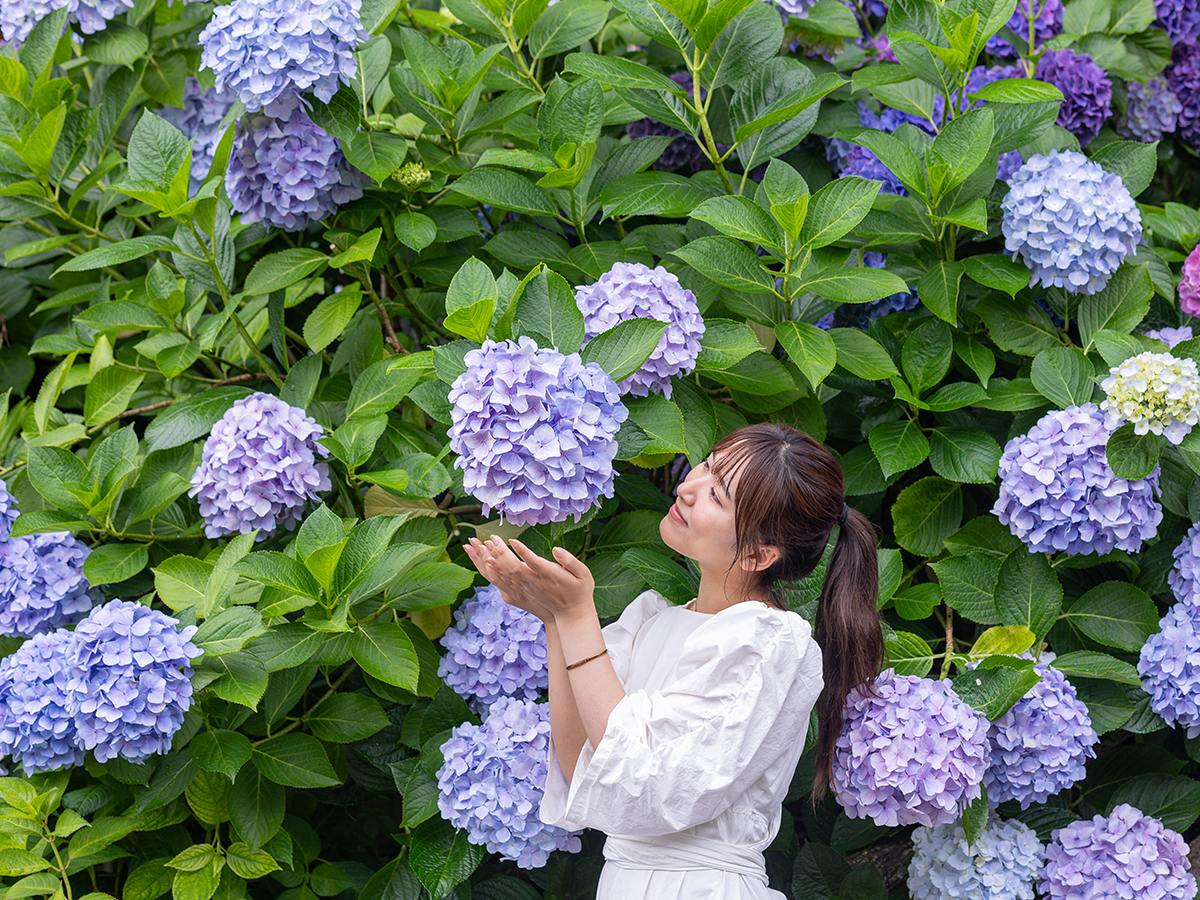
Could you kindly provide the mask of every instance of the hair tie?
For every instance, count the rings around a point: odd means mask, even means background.
[[[847,503],[843,502],[843,506],[837,519],[838,526],[843,526],[847,519],[850,509]]]

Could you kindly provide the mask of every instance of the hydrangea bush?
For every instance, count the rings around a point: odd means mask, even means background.
[[[1200,297],[1200,20],[1194,0],[680,3],[670,0],[232,2],[0,0],[2,143],[0,158],[0,767],[0,894],[126,900],[591,896],[601,864],[603,837],[546,830],[536,812],[547,774],[547,653],[541,624],[497,601],[463,553],[470,536],[515,536],[544,557],[561,544],[590,566],[604,623],[650,586],[677,604],[694,597],[697,574],[656,536],[680,478],[722,437],[747,422],[787,421],[826,443],[843,463],[846,499],[876,528],[888,674],[851,697],[832,792],[812,808],[813,740],[808,741],[766,860],[768,887],[787,896],[917,897],[1024,897],[1034,893],[1185,895],[1192,883],[1171,833],[1196,840],[1195,576],[1200,465],[1192,394]],[[798,614],[811,615],[821,575],[787,588]]]

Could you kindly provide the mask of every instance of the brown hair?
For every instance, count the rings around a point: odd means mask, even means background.
[[[824,686],[816,704],[818,727],[816,775],[812,791],[813,804],[825,795],[831,779],[834,747],[843,728],[845,699],[856,686],[873,684],[883,658],[884,645],[876,598],[878,583],[875,533],[866,516],[845,506],[842,469],[829,450],[806,434],[783,424],[763,423],[743,427],[726,436],[714,446],[714,475],[723,482],[739,477],[734,503],[737,559],[764,546],[776,547],[781,555],[770,567],[759,571],[753,588],[768,595],[776,606],[788,608],[776,583],[794,581],[811,574],[821,560],[831,532],[847,510],[824,579],[816,617],[816,638],[822,649]]]

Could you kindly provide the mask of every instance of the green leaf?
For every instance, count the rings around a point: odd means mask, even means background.
[[[575,302],[573,291],[561,275],[542,269],[528,282],[520,296],[514,301],[515,309],[513,317],[515,333],[532,335],[542,348],[553,347],[564,353],[580,352],[585,332],[583,316]]]
[[[987,299],[977,305],[974,310],[985,322],[993,340],[1000,349],[1027,355],[1033,355],[1048,347],[1058,344],[1058,334],[1045,311],[1031,303],[1006,299]]]
[[[345,742],[362,740],[389,726],[390,722],[378,700],[363,693],[338,693],[326,698],[305,715],[305,720],[314,735],[320,740],[332,742]]]
[[[235,606],[220,611],[203,621],[192,640],[210,658],[224,655],[238,651],[247,643],[268,631],[263,624],[261,614],[255,609],[245,606]]]
[[[934,657],[928,644],[921,637],[908,632],[898,631],[885,641],[887,653],[887,664],[895,670],[896,674],[920,677],[925,677],[931,669]]]
[[[373,258],[382,234],[382,228],[374,228],[359,237],[346,249],[329,260],[330,267],[341,268],[351,263],[369,261]]]
[[[957,261],[941,261],[934,266],[916,283],[915,290],[927,308],[941,319],[953,325],[957,324],[957,307],[960,283],[965,270],[964,264]]]
[[[449,189],[482,203],[519,213],[553,216],[557,209],[546,190],[537,187],[526,178],[506,170],[489,167],[472,169],[450,185]]]
[[[1095,641],[1131,652],[1138,652],[1148,639],[1158,630],[1159,614],[1156,606],[1146,593],[1133,585],[1123,582],[1106,582],[1090,589],[1064,612],[1061,618]]]
[[[1137,775],[1120,785],[1109,800],[1106,813],[1120,805],[1127,804],[1134,806],[1145,815],[1159,819],[1165,827],[1180,833],[1187,831],[1200,813],[1200,783],[1188,776],[1155,773]]]
[[[994,112],[985,107],[972,110],[950,121],[938,134],[927,154],[929,167],[946,166],[946,175],[940,187],[943,192],[957,186],[967,179],[988,157],[994,134]]]
[[[147,235],[130,238],[89,251],[66,262],[55,271],[55,275],[65,272],[85,271],[118,265],[139,258],[156,251],[178,249],[172,240],[164,237]],[[156,118],[148,113],[151,118]]]
[[[537,20],[530,32],[528,42],[530,54],[535,59],[541,59],[568,50],[576,48],[588,41],[600,31],[609,15],[610,6],[602,0],[561,0],[561,2],[547,8]],[[606,82],[606,87],[616,86]]]
[[[437,236],[437,228],[432,219],[421,213],[406,209],[399,212],[396,216],[393,223],[397,240],[418,253],[433,243]]]
[[[96,62],[104,64],[127,66],[132,66],[148,52],[149,41],[146,35],[138,29],[119,21],[107,22],[103,30],[87,36],[83,46],[83,55]],[[131,164],[134,157],[134,149],[131,143],[130,152]]]
[[[312,736],[295,732],[266,740],[254,746],[252,758],[254,765],[264,776],[277,784],[289,787],[304,788],[328,787],[342,785],[342,779],[338,778],[322,745]]]
[[[906,550],[922,555],[935,555],[942,550],[944,540],[958,529],[962,518],[962,495],[959,485],[938,477],[926,477],[905,488],[896,499],[892,509],[893,525],[897,543]]]
[[[799,286],[801,292],[812,292],[842,303],[859,303],[868,302],[897,293],[904,293],[908,291],[907,285],[899,276],[881,269],[859,267],[855,268],[826,268],[815,271],[806,270]]]
[[[225,863],[231,870],[242,878],[251,879],[259,878],[280,868],[279,864],[265,851],[260,849],[251,849],[245,842],[235,842],[225,849]]]
[[[791,359],[814,387],[818,386],[833,369],[837,361],[837,350],[833,340],[826,331],[808,323],[796,322],[786,322],[775,326],[775,335]]]
[[[648,396],[627,402],[630,420],[649,435],[652,439],[651,447],[644,452],[658,453],[671,452],[678,453],[686,451],[686,439],[682,413],[678,406],[659,394],[652,394]]]
[[[1123,265],[1112,277],[1107,286],[1100,292],[1084,299],[1079,308],[1078,321],[1084,352],[1091,350],[1096,332],[1106,329],[1129,333],[1140,323],[1148,311],[1150,299],[1153,293],[1153,284],[1147,268],[1142,266]]]
[[[623,57],[605,56],[592,53],[570,53],[564,59],[564,69],[596,80],[609,89],[620,88],[635,88],[669,92],[681,95],[687,94],[684,87],[652,68]]]
[[[639,369],[656,349],[666,330],[667,323],[645,318],[636,318],[621,322],[590,340],[581,352],[582,362],[587,363],[594,362],[600,365],[614,381],[621,382]]]
[[[51,863],[43,858],[23,849],[0,849],[0,871],[4,872],[7,877],[16,877],[42,871],[51,868]]]
[[[251,389],[235,386],[226,386],[212,389],[176,402],[170,407],[159,413],[147,427],[145,433],[148,451],[169,449],[186,444],[210,432],[213,426],[236,400],[250,395]]]
[[[496,306],[496,300],[492,298],[485,298],[469,306],[458,309],[446,316],[443,324],[447,330],[470,340],[481,342],[487,338]]]
[[[306,342],[314,353],[318,353],[340,336],[357,310],[361,299],[361,293],[356,289],[348,289],[339,293],[331,294],[319,303],[304,322],[303,333]]]
[[[1103,653],[1091,651],[1077,651],[1057,656],[1052,665],[1068,676],[1103,679],[1140,688],[1141,682],[1136,669],[1129,663]]]
[[[381,184],[401,166],[407,154],[408,142],[402,136],[385,131],[368,131],[355,133],[349,140],[342,143],[342,147],[348,162]]]
[[[390,541],[403,520],[399,517],[375,516],[356,526],[348,537],[339,557],[333,573],[330,591],[331,598],[340,603],[348,603],[357,598],[362,585],[371,583],[371,577],[389,551]]]
[[[245,280],[244,289],[248,295],[265,295],[277,290],[281,290],[299,282],[326,266],[329,262],[329,257],[315,250],[304,248],[293,248],[268,255],[258,260]]]
[[[1157,142],[1145,143],[1130,141],[1113,141],[1091,155],[1091,161],[1098,163],[1107,171],[1118,176],[1135,199],[1149,186],[1153,178],[1157,164]],[[1145,6],[1153,7],[1153,3],[1149,0],[1145,0]]]
[[[1059,615],[1063,595],[1062,586],[1044,554],[1030,552],[1023,547],[1012,552],[1001,565],[997,579],[994,597],[997,611],[1003,624],[1027,626],[1040,642]]]
[[[83,564],[83,573],[89,583],[95,586],[121,582],[142,571],[148,563],[148,550],[145,544],[103,544],[93,549]]]
[[[1031,380],[1041,394],[1061,408],[1080,405],[1090,401],[1094,390],[1094,369],[1092,364],[1079,349],[1071,347],[1050,347],[1040,352],[1032,363]]]
[[[1150,433],[1138,435],[1133,424],[1126,424],[1117,429],[1110,437],[1106,446],[1106,458],[1116,477],[1133,481],[1147,477],[1158,463],[1163,441],[1161,436]]]
[[[268,677],[261,661],[247,648],[241,651],[204,660],[205,669],[215,670],[219,674],[208,686],[218,697],[255,711],[267,687]]]
[[[1040,681],[1041,677],[1034,670],[1033,660],[1015,660],[1006,656],[993,656],[982,661],[978,667],[960,673],[952,681],[955,692],[962,700],[991,721],[1001,717],[1032,688]]]
[[[952,354],[952,337],[950,329],[941,322],[929,321],[916,328],[905,341],[901,358],[904,375],[913,391],[919,394],[939,383],[949,370]]]
[[[701,203],[712,196],[711,190],[702,183],[676,174],[663,172],[645,172],[628,175],[614,180],[601,191],[598,200],[602,205],[605,218],[616,216],[651,215],[673,217],[687,215]]]
[[[1024,626],[996,626],[986,630],[975,639],[969,654],[973,659],[993,655],[1018,655],[1030,649],[1035,639],[1034,633]]]
[[[880,182],[870,181],[854,176],[835,179],[811,196],[808,213],[798,239],[800,247],[807,250],[817,249],[833,243],[848,234],[869,212],[880,188]]]
[[[133,371],[112,366],[107,366],[99,371],[88,383],[85,390],[84,407],[84,422],[90,426],[98,425],[108,422],[127,410],[132,397],[140,386],[145,376]]]
[[[249,555],[236,564],[235,570],[239,575],[269,587],[316,600],[321,597],[321,590],[316,580],[298,561],[277,551],[259,551]]]
[[[947,479],[962,483],[990,484],[996,477],[1002,450],[994,438],[984,431],[966,427],[946,426],[931,431],[929,458],[935,472]]]
[[[419,667],[417,657],[411,641],[403,628],[391,622],[375,622],[360,626],[355,630],[352,641],[352,654],[355,660],[367,673],[381,681],[416,692]]]
[[[191,760],[204,770],[223,774],[232,782],[243,764],[250,760],[252,753],[250,741],[246,736],[234,731],[219,729],[198,734],[188,745]]]
[[[209,613],[205,600],[205,589],[213,569],[212,564],[188,555],[179,554],[166,559],[152,570],[155,576],[155,588],[161,600],[172,610],[178,612],[191,607],[198,607],[197,612],[201,616]]]
[[[854,328],[832,328],[828,333],[837,348],[837,364],[858,377],[870,380],[885,380],[900,373],[885,349],[876,341],[861,330]]]
[[[786,244],[786,237],[777,222],[759,205],[746,197],[736,196],[727,196],[707,199],[692,211],[692,217],[708,223],[730,237],[783,250]]]
[[[432,897],[443,897],[457,885],[465,881],[484,859],[485,849],[467,841],[467,831],[456,829],[438,816],[422,824],[411,835],[410,864]]]
[[[929,456],[930,446],[918,423],[914,420],[906,420],[901,422],[877,424],[869,432],[869,442],[886,479],[893,475],[914,468],[922,463]]]
[[[247,765],[240,769],[227,801],[231,823],[240,839],[253,849],[260,848],[279,831],[284,818],[286,794],[283,787],[267,779],[255,766]]]
[[[160,857],[146,862],[129,872],[122,886],[122,900],[156,900],[171,889],[174,872],[166,868],[165,862],[169,857]],[[53,893],[53,888],[45,893]]]

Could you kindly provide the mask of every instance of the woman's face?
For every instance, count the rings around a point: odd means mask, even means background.
[[[677,499],[669,512],[660,522],[660,535],[667,546],[700,564],[702,570],[711,567],[715,570],[727,571],[735,559],[736,537],[733,492],[736,488],[736,476],[729,482],[719,482],[711,466],[715,458],[711,453],[700,465],[693,467],[686,477],[676,488]]]

